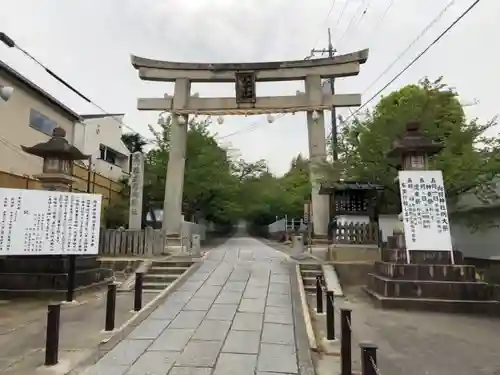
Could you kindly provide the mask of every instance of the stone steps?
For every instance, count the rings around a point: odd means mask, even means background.
[[[143,288],[144,292],[149,292],[153,291],[157,292],[166,288],[173,282],[183,274],[186,270],[190,268],[193,262],[188,260],[155,260],[152,264],[148,271],[144,276],[143,283]]]
[[[377,307],[385,309],[396,309],[418,311],[432,311],[446,313],[484,314],[485,315],[498,316],[500,313],[500,301],[488,300],[489,301],[466,300],[440,299],[418,298],[386,297],[365,287],[364,290]]]
[[[302,280],[303,280],[304,289],[307,294],[316,294],[316,276],[322,275],[322,270],[320,264],[301,264],[300,267]]]
[[[173,267],[167,266],[153,266],[148,270],[148,274],[168,274],[179,275],[183,273],[184,273],[187,268],[186,267],[172,266]]]

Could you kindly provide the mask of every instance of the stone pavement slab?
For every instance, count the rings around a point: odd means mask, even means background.
[[[297,318],[297,313],[301,313],[300,306],[295,306],[293,290],[294,267],[290,265],[284,255],[254,239],[245,237],[231,239],[208,253],[203,263],[189,279],[120,343],[97,362],[85,375],[103,374],[112,375],[227,375],[232,374],[247,375],[298,375],[303,366],[298,365],[300,341],[304,337],[297,337],[297,325],[303,325],[302,317]]]

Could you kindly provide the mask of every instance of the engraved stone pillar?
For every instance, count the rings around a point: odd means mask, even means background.
[[[317,166],[326,160],[326,147],[324,121],[324,115],[323,111],[317,111],[318,116],[316,120],[313,117],[313,111],[307,111],[308,138],[310,161],[310,178],[312,186],[311,198],[312,204],[312,219],[314,235],[326,238],[329,218],[328,196],[319,195],[320,183],[320,177],[318,173]],[[321,76],[307,76],[305,81],[306,95],[309,97],[310,103],[321,104],[322,99]]]
[[[130,175],[130,197],[129,220],[129,229],[141,229],[142,225],[143,192],[144,178],[144,154],[139,151],[133,153],[131,156],[132,159]]]
[[[167,237],[172,238],[179,239],[181,234],[182,218],[182,204],[185,166],[188,119],[188,115],[178,115],[172,114],[171,130],[170,149],[166,178],[166,186],[165,190],[162,229],[166,231]],[[175,86],[173,102],[173,113],[177,109],[182,109],[186,107],[190,91],[190,81],[186,78],[180,78],[175,81]]]

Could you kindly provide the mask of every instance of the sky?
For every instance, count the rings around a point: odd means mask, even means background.
[[[313,48],[327,48],[327,27],[331,28],[334,46],[340,55],[369,47],[370,54],[359,75],[336,80],[336,93],[361,93],[363,101],[368,100],[384,86],[468,7],[473,0],[260,0],[81,0],[0,0],[0,30],[8,34],[15,42],[109,113],[125,113],[124,123],[149,139],[148,123],[156,126],[158,112],[143,112],[136,109],[137,97],[162,97],[166,93],[173,94],[173,84],[141,81],[130,62],[130,54],[161,60],[192,62],[247,62],[304,59]],[[444,81],[459,92],[462,103],[471,105],[466,107],[468,115],[486,122],[500,111],[498,96],[500,50],[491,48],[500,37],[500,0],[482,0],[463,20],[413,66],[385,90],[382,95],[427,76],[432,79],[444,75]],[[284,116],[269,124],[265,116],[227,117],[221,126],[215,120],[211,128],[223,145],[247,161],[266,160],[272,173],[281,175],[289,169],[291,159],[298,154],[308,155],[305,113]],[[0,44],[0,58],[78,113],[103,113],[64,87],[18,50]],[[296,90],[305,90],[302,82],[258,83],[257,96],[295,95]],[[192,93],[197,92],[202,96],[234,96],[234,84],[192,84]],[[386,72],[393,62],[450,2],[448,9],[407,52]],[[347,108],[337,112],[347,118]],[[378,95],[367,107],[377,104]],[[325,123],[325,133],[329,133],[330,125]]]

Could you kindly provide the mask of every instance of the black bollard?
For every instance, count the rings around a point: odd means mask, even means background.
[[[143,280],[143,273],[139,272],[136,273],[135,282],[134,311],[140,311],[142,307],[142,300]]]
[[[52,304],[48,305],[47,320],[46,337],[45,360],[45,366],[51,366],[56,365],[58,362],[59,336],[60,320],[60,304]]]
[[[68,278],[67,283],[66,302],[72,302],[74,298],[74,294],[76,279],[76,255],[73,254],[68,256]]]
[[[322,276],[317,274],[316,279],[316,298],[317,304],[316,311],[319,315],[323,313],[323,301],[322,282]]]
[[[352,360],[351,337],[351,311],[352,310],[343,308],[341,310],[341,375],[352,375]]]
[[[378,371],[377,366],[377,355],[376,357],[377,345],[370,343],[360,343],[361,353],[361,369],[362,367],[361,375],[377,375]]]
[[[105,331],[110,331],[114,330],[115,326],[115,317],[116,303],[117,285],[113,283],[108,285],[106,304]]]
[[[326,294],[326,321],[327,339],[330,340],[334,340],[335,338],[334,314],[334,296],[333,291],[327,291]]]

